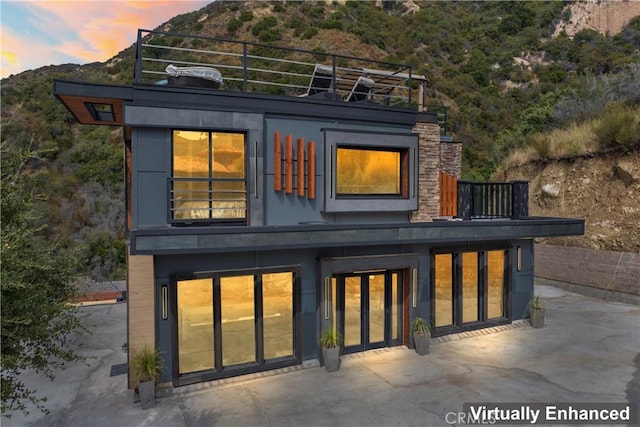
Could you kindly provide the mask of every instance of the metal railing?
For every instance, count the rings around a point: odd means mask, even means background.
[[[424,83],[424,76],[414,76],[411,66],[323,52],[271,46],[257,43],[233,41],[208,37],[140,29],[138,35],[134,83],[161,84],[167,76],[166,67],[171,64],[180,67],[212,67],[223,73],[223,90],[279,94],[294,96],[309,96],[313,88],[313,78],[317,76],[318,66],[329,72],[331,81],[324,91],[335,99],[342,100],[348,99],[360,77],[373,79],[374,83],[371,91],[366,93],[366,100],[383,105],[417,108],[422,101],[418,95],[420,84]]]
[[[218,222],[233,222],[246,224],[247,210],[247,198],[246,183],[244,179],[224,178],[168,178],[168,199],[169,203],[168,214],[169,222],[175,224],[205,223]]]
[[[457,204],[458,216],[464,220],[481,219],[520,219],[528,216],[528,181],[516,181],[505,183],[479,183],[459,180],[457,183]]]

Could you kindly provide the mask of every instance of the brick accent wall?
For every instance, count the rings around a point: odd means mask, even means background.
[[[535,249],[535,275],[542,278],[586,286],[611,291],[640,296],[640,253],[616,252],[570,247],[536,244]]]
[[[417,122],[412,131],[419,135],[418,163],[418,210],[413,212],[411,216],[411,222],[431,222],[432,218],[438,216],[440,208],[439,195],[440,148],[440,126],[436,123]]]
[[[442,142],[440,145],[440,154],[441,170],[447,174],[454,176],[459,179],[462,172],[462,143],[446,142]]]

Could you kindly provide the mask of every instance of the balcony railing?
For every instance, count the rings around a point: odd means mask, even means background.
[[[426,106],[426,77],[414,73],[410,65],[385,62],[329,53],[320,50],[312,51],[221,39],[209,37],[140,29],[138,33],[134,82],[138,84],[174,84],[173,80],[168,78],[167,67],[171,65],[181,68],[196,67],[214,68],[222,74],[222,90],[274,94],[330,100],[341,102],[366,103],[415,109],[436,113],[444,134],[446,127],[446,109],[441,106]]]
[[[528,181],[514,181],[506,183],[481,183],[459,180],[457,184],[457,216],[463,220],[484,219],[520,219],[528,216]]]
[[[169,210],[168,214],[169,222],[173,224],[197,224],[217,222],[229,222],[246,224],[247,198],[246,185],[244,179],[217,178],[168,178]]]

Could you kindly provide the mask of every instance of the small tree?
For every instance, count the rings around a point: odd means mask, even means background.
[[[38,233],[45,227],[34,225],[41,215],[34,209],[34,195],[31,186],[32,179],[25,171],[25,165],[37,160],[36,154],[24,151],[7,151],[4,143],[0,150],[1,158],[1,311],[1,411],[6,416],[11,416],[7,411],[20,410],[27,414],[27,404],[31,403],[44,412],[48,412],[42,403],[46,400],[46,396],[39,396],[20,379],[25,369],[45,374],[48,378],[53,379],[55,369],[63,368],[69,362],[83,359],[69,346],[69,339],[75,334],[85,330],[76,315],[76,309],[68,303],[76,297],[76,291],[73,285],[74,257],[67,252],[61,254],[55,242],[49,242]]]

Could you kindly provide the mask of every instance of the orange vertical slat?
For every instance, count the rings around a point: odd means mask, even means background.
[[[444,196],[445,192],[444,187],[445,184],[444,179],[444,174],[441,170],[439,173],[439,189],[440,211],[439,215],[443,216],[445,215],[446,207],[446,201]]]
[[[308,199],[315,199],[315,142],[311,140],[308,144]]]
[[[452,215],[452,176],[448,175],[446,175],[447,187],[447,215]]]
[[[293,189],[293,140],[292,135],[286,135],[285,160],[285,193],[292,193]]]
[[[305,167],[304,160],[305,156],[304,145],[304,138],[298,138],[297,141],[297,195],[300,197],[304,196],[305,192],[305,177],[304,173]]]
[[[451,215],[456,217],[457,213],[457,178],[456,176],[452,176],[452,180],[451,184],[452,184],[451,190],[452,200],[452,204],[451,202],[452,208]]]
[[[455,216],[457,212],[457,177],[441,172],[439,173],[440,188],[440,215],[447,216]]]
[[[279,192],[282,188],[282,170],[281,135],[279,131],[276,131],[274,135],[274,190]]]

